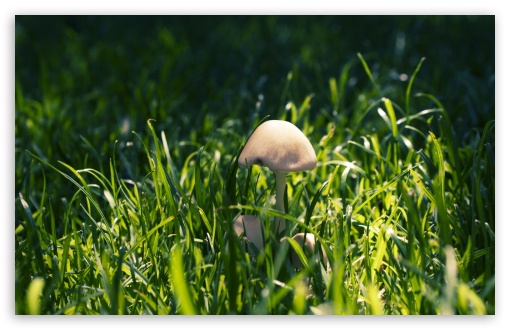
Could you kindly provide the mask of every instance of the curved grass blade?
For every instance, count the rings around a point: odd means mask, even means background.
[[[308,208],[307,209],[304,220],[306,225],[308,225],[314,208],[318,201],[322,193],[329,183],[328,181],[325,181],[321,187],[316,192]]]
[[[107,228],[110,227],[107,220],[101,209],[93,197],[88,190],[77,182],[71,177],[62,171],[58,169],[54,166],[29,151],[27,151],[30,155],[44,164],[48,166],[67,179],[75,185],[81,191],[85,194],[99,214],[102,222]],[[113,243],[113,237],[110,231],[108,231],[110,240],[109,242],[112,248],[114,248]]]
[[[374,191],[373,192],[366,200],[355,208],[352,213],[355,214],[359,212],[363,207],[379,194],[381,193],[394,184],[399,180],[408,174],[411,169],[416,167],[418,165],[416,165],[411,168],[409,168],[403,171],[396,176],[394,177],[384,185],[378,189]],[[352,205],[356,204],[357,200],[363,197],[359,195],[353,200]]]
[[[370,80],[376,88],[378,91],[379,89],[379,87],[374,78],[366,62],[361,54],[362,53],[357,53],[357,55],[361,62],[365,71],[368,76]]]
[[[405,97],[405,106],[407,118],[409,118],[410,112],[409,102],[411,89],[414,82],[415,78],[421,67],[423,63],[426,58],[422,57],[415,70],[410,79],[406,90]]]

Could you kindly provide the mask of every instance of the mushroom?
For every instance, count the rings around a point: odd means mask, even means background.
[[[307,256],[312,253],[313,253],[315,245],[316,240],[314,235],[310,233],[306,233],[306,235],[303,233],[298,233],[291,238],[296,241],[303,250],[303,251]],[[294,268],[302,269],[303,265],[299,257],[293,248],[291,248],[291,262]],[[327,262],[327,257],[325,252],[321,246],[321,250],[322,260],[325,265]]]
[[[317,162],[315,152],[310,142],[302,132],[293,124],[289,122],[280,120],[270,120],[261,124],[250,136],[241,153],[238,161],[240,166],[250,166],[254,164],[261,166],[265,166],[275,173],[276,183],[276,209],[285,214],[284,203],[284,194],[286,183],[286,173],[310,170],[316,167]],[[286,228],[285,222],[280,218],[275,218],[275,232],[278,234]]]
[[[248,242],[252,242],[259,252],[264,249],[263,230],[263,225],[260,221],[259,218],[253,215],[239,215],[235,220],[233,226],[234,230],[239,237],[244,233],[243,239]],[[251,256],[256,256],[258,252],[254,250],[252,246],[248,245],[248,254]]]

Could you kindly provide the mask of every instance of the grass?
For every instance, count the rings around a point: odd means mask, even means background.
[[[238,81],[235,75],[220,79],[225,70],[208,62],[216,60],[216,48],[225,45],[235,48],[237,37],[256,41],[277,26],[290,29],[296,22],[288,18],[250,18],[246,24],[233,18],[213,27],[226,33],[225,41],[204,41],[196,30],[163,25],[164,19],[158,17],[154,35],[137,45],[133,34],[112,47],[102,40],[90,53],[82,53],[91,36],[78,31],[90,18],[77,19],[63,32],[64,52],[77,55],[69,58],[32,46],[31,50],[45,54],[35,66],[39,76],[38,88],[32,87],[23,76],[29,71],[17,70],[16,101],[16,151],[15,296],[16,314],[392,314],[495,314],[495,140],[494,101],[461,117],[457,108],[474,109],[494,88],[477,82],[477,77],[492,72],[490,66],[459,74],[472,93],[460,102],[456,93],[446,94],[460,81],[455,78],[445,87],[438,77],[443,67],[435,67],[427,58],[415,57],[405,76],[395,79],[385,56],[354,51],[346,62],[332,58],[330,63],[342,63],[338,74],[310,63],[324,58],[298,36],[290,37],[289,46],[303,45],[291,71],[278,71],[281,78],[264,89],[264,76],[253,66],[230,62],[247,74]],[[247,169],[238,166],[237,158],[249,134],[266,118],[292,121],[304,132],[317,152],[318,166],[312,171],[287,174],[286,215],[274,209],[275,177],[269,170],[256,166]],[[255,214],[268,224],[277,215],[289,223],[285,238],[304,231],[314,234],[327,255],[327,264],[301,252],[298,244],[283,244],[270,230],[265,232],[266,249],[252,259],[230,225],[238,214]],[[92,86],[106,63],[113,62],[129,43],[137,53],[130,68],[125,62],[114,64],[119,77],[153,60],[155,64],[127,83],[110,77],[87,92],[69,72],[49,70],[59,58],[88,86]],[[21,16],[17,21],[17,49],[24,49],[33,18]],[[291,266],[288,251],[295,248],[307,264],[301,272]],[[244,56],[253,63],[267,50],[248,43]],[[145,44],[151,50],[166,44],[172,61],[137,48]],[[204,43],[212,56],[192,52],[194,39]],[[211,70],[205,82],[185,69],[197,64],[196,74]],[[422,23],[432,29],[445,20],[424,17]],[[333,37],[314,24],[319,43]],[[404,17],[387,19],[408,28],[414,21]],[[61,27],[63,18],[48,18],[44,23]],[[103,20],[99,28],[112,28],[114,21],[128,18]],[[231,24],[241,26],[239,34],[228,29]],[[466,24],[475,18],[453,19]],[[20,55],[15,62],[31,64]],[[437,52],[449,54],[446,45]],[[491,19],[477,18],[490,26]],[[260,67],[269,68],[271,64],[259,62]],[[217,23],[214,18],[206,18],[206,23]],[[328,17],[331,27],[338,20]],[[86,56],[101,56],[96,62]],[[427,45],[439,43],[439,36]],[[257,23],[267,23],[267,31]],[[464,125],[472,119],[472,129]],[[174,18],[181,24],[186,18]]]

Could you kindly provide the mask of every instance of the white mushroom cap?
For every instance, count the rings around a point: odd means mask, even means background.
[[[307,256],[312,253],[313,253],[315,245],[315,235],[308,233],[306,235],[306,242],[305,239],[305,233],[298,233],[291,238],[296,241],[303,250],[303,251]],[[293,248],[290,248],[291,260],[292,265],[296,268],[302,269],[303,265],[299,257]],[[327,261],[327,257],[325,252],[321,246],[321,252],[322,260],[326,265]],[[303,240],[305,243],[303,248]]]
[[[235,220],[233,226],[234,230],[239,237],[245,232],[243,239],[253,243],[258,250],[261,251],[264,249],[263,232],[263,226],[261,223],[259,218],[253,215],[239,215]],[[249,255],[254,256],[256,255],[255,250],[249,245],[248,250]]]
[[[317,162],[315,152],[311,144],[304,134],[293,124],[289,122],[280,120],[269,120],[260,125],[253,133],[245,145],[239,157],[238,163],[242,166],[248,166],[255,164],[262,166],[266,166],[271,170],[275,172],[293,172],[310,170],[316,167]]]

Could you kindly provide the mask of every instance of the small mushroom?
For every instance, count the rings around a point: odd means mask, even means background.
[[[233,228],[237,235],[241,237],[244,232],[243,239],[247,241],[252,243],[256,247],[259,252],[264,249],[263,230],[263,225],[260,221],[259,218],[253,215],[239,215],[235,220],[233,224]],[[251,256],[256,256],[257,252],[252,246],[248,245],[248,254]]]
[[[307,256],[313,253],[315,246],[316,240],[314,235],[310,233],[306,233],[306,238],[304,233],[298,233],[291,238],[296,241],[303,250],[303,251]],[[291,257],[290,255],[292,266],[299,269],[303,269],[303,265],[299,257],[293,248],[290,248],[291,252],[290,251]],[[325,251],[321,248],[321,254],[323,263],[327,265],[327,257]]]
[[[285,213],[284,204],[284,194],[286,183],[286,173],[311,170],[316,167],[317,162],[315,152],[310,142],[302,132],[293,124],[289,122],[280,120],[270,120],[261,124],[252,134],[245,145],[239,157],[239,165],[248,167],[254,164],[261,166],[265,166],[275,173],[276,181],[276,207],[280,212]],[[275,218],[275,232],[278,234],[284,230],[286,226],[282,218]]]

